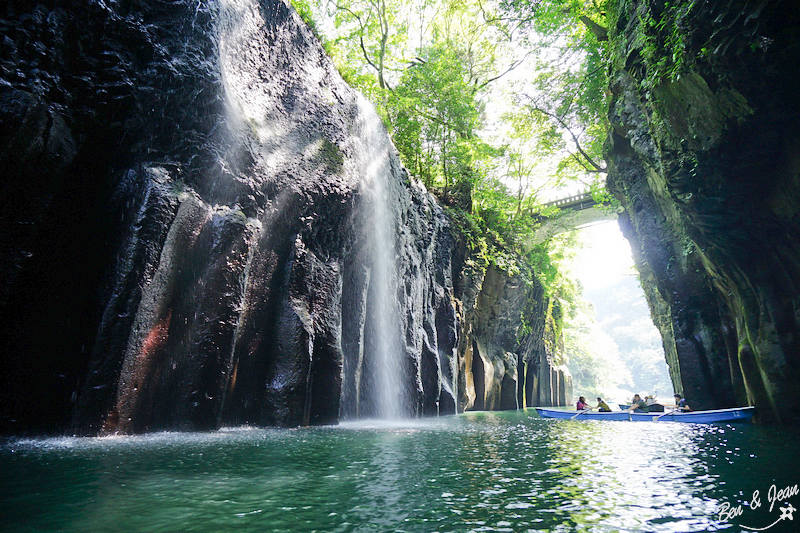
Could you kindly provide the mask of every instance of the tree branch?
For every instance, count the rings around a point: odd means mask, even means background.
[[[528,57],[532,52],[528,51],[522,59],[516,60],[512,62],[511,66],[501,73],[493,77],[488,79],[477,87],[476,90],[480,90],[489,84],[501,78],[521,65],[526,61]]]
[[[606,172],[607,169],[603,166],[597,164],[583,149],[576,134],[571,129],[562,118],[555,114],[540,108],[534,104],[533,109],[557,121],[570,135],[573,139],[577,150],[594,170],[590,169],[578,159],[576,154],[572,154],[584,168],[591,172]]]
[[[580,21],[584,23],[592,34],[594,34],[598,41],[608,41],[608,29],[598,24],[592,20],[588,17],[584,15],[585,16],[580,16]]]

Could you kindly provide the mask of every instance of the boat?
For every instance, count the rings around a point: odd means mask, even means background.
[[[625,421],[629,420],[628,412],[624,411],[599,412],[593,411],[571,411],[555,409],[549,409],[536,407],[536,411],[544,418],[577,419],[575,420],[616,420]]]
[[[558,409],[552,409],[536,407],[536,410],[541,417],[549,418],[585,420],[647,421],[666,421],[690,423],[737,422],[744,422],[752,419],[754,407],[745,407],[713,410],[684,412],[677,411],[667,411],[663,413],[638,413],[626,411],[599,412],[585,411],[581,412]]]
[[[697,423],[730,422],[743,422],[748,421],[753,417],[755,407],[745,407],[713,410],[684,412],[678,411],[668,411],[664,413],[630,413],[630,417],[632,421],[667,421]]]

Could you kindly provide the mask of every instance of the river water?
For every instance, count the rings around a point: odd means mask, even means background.
[[[797,432],[744,424],[697,424],[546,420],[529,411],[483,412],[397,423],[365,422],[323,427],[288,429],[229,429],[205,433],[162,433],[131,437],[6,440],[0,446],[0,529],[11,531],[325,531],[390,531],[394,532],[499,531],[746,531],[760,529],[777,533],[800,530],[800,510],[791,515],[790,508],[800,508]]]

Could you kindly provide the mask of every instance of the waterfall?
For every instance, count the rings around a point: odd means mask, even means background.
[[[321,179],[342,180],[362,192],[361,244],[365,249],[362,267],[366,270],[364,293],[363,327],[361,331],[356,364],[351,368],[346,365],[343,378],[354,383],[352,395],[344,394],[341,402],[349,404],[341,409],[344,417],[398,419],[409,416],[407,395],[403,390],[403,376],[409,374],[403,365],[404,351],[396,267],[396,230],[398,219],[394,206],[399,192],[393,189],[397,179],[390,160],[395,150],[374,107],[359,94],[353,99],[354,111],[349,140],[339,141],[353,157],[344,159],[340,176],[325,174]],[[220,54],[220,77],[225,90],[227,106],[227,126],[234,135],[244,139],[264,176],[292,176],[299,160],[314,161],[334,143],[322,134],[303,129],[308,118],[302,106],[293,107],[288,111],[275,103],[294,85],[302,84],[303,90],[313,86],[324,102],[335,102],[327,70],[322,65],[328,61],[304,61],[297,71],[288,72],[285,50],[262,46],[260,50],[254,43],[274,38],[258,0],[222,0],[218,27]],[[270,201],[272,209],[280,211],[282,199],[291,195],[280,193]],[[296,184],[285,181],[276,188],[288,191]],[[274,74],[266,78],[262,74],[265,70]]]
[[[364,377],[371,385],[370,398],[361,398],[362,402],[371,402],[371,408],[366,408],[378,419],[391,420],[405,418],[409,416],[403,384],[404,369],[402,364],[404,353],[402,343],[400,306],[398,300],[398,292],[396,226],[391,179],[393,175],[390,167],[389,156],[393,148],[379,117],[372,106],[361,97],[358,102],[361,110],[364,172],[362,178],[368,195],[371,224],[363,230],[370,233],[368,240],[371,244],[371,269],[369,277],[368,301],[364,340],[365,344],[365,365],[371,374]]]

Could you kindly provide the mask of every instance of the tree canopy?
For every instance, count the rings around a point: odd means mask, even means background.
[[[453,209],[465,211],[466,231],[480,234],[473,241],[490,260],[501,261],[504,254],[515,253],[544,282],[551,296],[576,294],[575,285],[558,272],[557,264],[564,252],[564,238],[531,245],[531,237],[544,210],[542,204],[558,195],[591,189],[600,195],[604,190],[604,166],[601,149],[606,129],[605,0],[296,0],[295,5],[313,21],[316,31],[344,78],[371,99],[383,119],[406,168]]]

